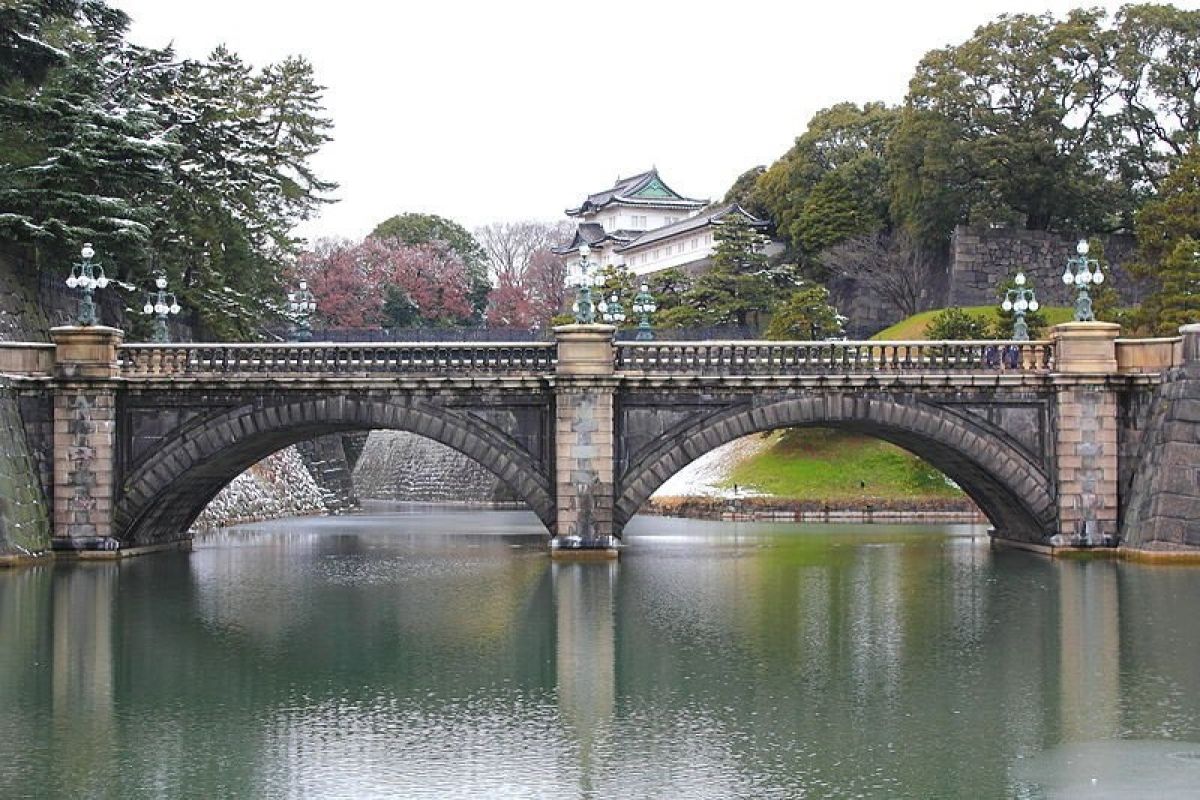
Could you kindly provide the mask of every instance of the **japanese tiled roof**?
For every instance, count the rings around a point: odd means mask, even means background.
[[[634,206],[660,206],[682,208],[700,208],[708,201],[684,197],[667,186],[655,169],[650,170],[627,178],[618,179],[614,186],[601,192],[590,194],[579,207],[566,210],[567,216],[578,216],[588,212],[597,211],[614,202]]]

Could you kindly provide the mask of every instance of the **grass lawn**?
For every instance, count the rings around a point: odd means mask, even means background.
[[[942,309],[935,309],[916,314],[891,326],[876,334],[871,338],[878,340],[923,340],[928,338],[925,333],[928,323]],[[1040,312],[1048,327],[1073,320],[1073,309],[1069,307],[1042,306]],[[994,324],[997,317],[997,307],[989,306],[964,307],[963,310],[974,317],[989,324]]]
[[[803,428],[772,434],[776,439],[774,446],[736,465],[727,482],[786,499],[837,501],[874,498],[890,500],[905,498],[961,497],[963,492],[946,482],[941,473],[906,451],[881,440],[846,432],[815,428]]]

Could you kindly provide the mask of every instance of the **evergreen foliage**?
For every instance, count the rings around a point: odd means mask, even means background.
[[[1180,161],[1177,167],[1163,182],[1158,196],[1142,208],[1137,218],[1138,262],[1130,267],[1133,272],[1152,281],[1153,290],[1133,314],[1133,322],[1141,330],[1158,335],[1176,335],[1181,325],[1200,321],[1200,147],[1194,147]]]
[[[961,308],[951,307],[942,310],[933,316],[926,329],[927,338],[933,340],[977,340],[990,338],[987,322],[966,312]]]
[[[822,340],[841,336],[844,319],[831,304],[828,289],[818,284],[805,282],[775,309],[765,335],[768,339],[791,340]]]
[[[325,202],[334,185],[317,178],[308,162],[328,139],[329,121],[322,116],[321,91],[307,62],[295,57],[255,70],[221,47],[204,61],[177,60],[170,49],[148,49],[125,41],[129,17],[99,0],[21,2],[4,5],[0,53],[0,233],[40,270],[62,271],[84,242],[93,242],[111,277],[143,287],[153,269],[164,271],[194,322],[208,334],[224,338],[252,337],[268,316],[276,315],[282,272],[300,246],[290,231]]]

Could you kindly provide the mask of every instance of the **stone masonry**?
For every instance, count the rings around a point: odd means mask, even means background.
[[[613,377],[612,343],[614,330],[608,326],[590,325],[573,325],[556,328],[559,339],[559,356],[555,380],[555,482],[557,533],[553,545],[556,555],[577,551],[615,555],[614,498],[614,396],[619,382]]]
[[[1104,323],[1069,323],[1055,327],[1051,344],[1030,344],[1036,359],[1019,368],[998,368],[962,349],[950,360],[941,344],[901,359],[883,343],[866,348],[850,342],[837,357],[778,343],[614,343],[611,326],[573,325],[558,328],[556,346],[399,346],[366,352],[319,345],[194,346],[120,347],[121,331],[102,327],[54,329],[54,346],[0,345],[0,366],[13,386],[34,455],[24,461],[25,480],[47,459],[53,463],[50,497],[55,549],[131,552],[186,543],[191,522],[228,481],[272,451],[318,437],[368,430],[399,430],[431,439],[488,467],[530,507],[549,531],[554,556],[613,556],[623,527],[658,486],[688,462],[741,435],[796,426],[837,427],[873,435],[911,450],[958,482],[993,522],[995,538],[1037,548],[1112,546],[1123,531],[1126,545],[1196,547],[1195,519],[1199,517],[1200,328],[1187,330],[1183,340],[1119,340],[1119,327]],[[133,359],[147,355],[181,364],[180,372],[139,372]],[[299,370],[284,359],[307,353]],[[52,436],[39,433],[52,417]]]
[[[1060,278],[1068,258],[1075,256],[1075,247],[1081,235],[1017,229],[958,226],[952,235],[947,305],[954,306],[994,305],[999,303],[998,290],[1020,269],[1030,278],[1043,305],[1070,305],[1074,295],[1062,285]],[[1140,300],[1140,286],[1121,266],[1132,258],[1135,242],[1131,235],[1116,234],[1103,237],[1105,263],[1111,267],[1111,285],[1117,287],[1123,301],[1129,305]]]
[[[1121,546],[1138,550],[1177,550],[1200,547],[1200,324],[1183,327],[1183,364],[1170,372],[1154,398],[1142,437],[1124,514],[1121,535]]]

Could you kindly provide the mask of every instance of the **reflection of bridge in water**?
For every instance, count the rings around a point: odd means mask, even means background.
[[[494,471],[539,516],[558,550],[612,550],[626,523],[657,487],[691,460],[739,436],[796,425],[842,428],[877,436],[914,452],[958,483],[989,518],[998,538],[1032,546],[1109,545],[1119,542],[1124,511],[1135,504],[1141,440],[1158,387],[1185,356],[1181,340],[1120,340],[1117,325],[1076,323],[1057,327],[1052,340],[1033,342],[619,342],[607,326],[569,326],[556,330],[556,342],[524,343],[122,345],[120,331],[103,327],[55,329],[55,345],[0,346],[0,356],[18,392],[32,450],[42,465],[57,549],[126,551],[187,541],[189,524],[229,479],[273,451],[323,434],[366,429],[408,430],[454,448]]]

